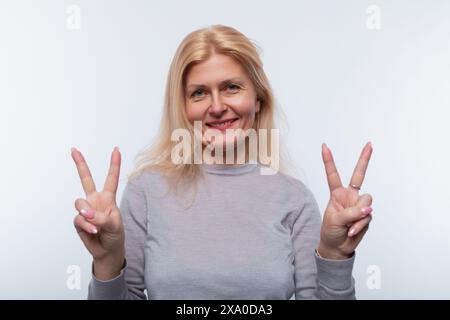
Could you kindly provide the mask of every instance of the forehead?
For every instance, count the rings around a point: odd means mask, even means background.
[[[192,84],[211,84],[223,81],[223,80],[238,77],[244,80],[248,79],[241,65],[232,58],[225,55],[214,54],[207,60],[197,64],[192,67],[189,71],[186,77],[186,85],[188,86]]]

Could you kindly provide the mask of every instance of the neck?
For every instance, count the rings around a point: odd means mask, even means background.
[[[246,143],[244,148],[237,148],[235,145],[233,155],[233,159],[227,159],[227,151],[226,153],[227,148],[224,148],[223,152],[223,156],[221,157],[215,155],[215,149],[211,152],[203,152],[203,156],[202,161],[209,164],[217,164],[229,166],[234,166],[242,164],[242,160],[240,159],[245,159],[243,163],[249,163],[250,159],[248,150],[248,146]],[[205,150],[205,146],[203,146],[203,151]],[[244,149],[240,151],[239,149]],[[254,162],[256,162],[256,158],[255,160]],[[239,158],[239,163],[238,161]]]

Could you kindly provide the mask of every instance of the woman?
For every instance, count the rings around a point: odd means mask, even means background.
[[[322,144],[322,154],[330,190],[330,198],[321,224],[319,208],[310,190],[300,181],[284,173],[261,174],[264,165],[260,153],[255,157],[244,139],[226,135],[224,130],[274,130],[274,98],[255,45],[241,33],[230,27],[217,25],[192,32],[181,42],[171,65],[167,81],[165,105],[161,127],[156,142],[148,152],[142,154],[127,184],[119,208],[115,203],[122,155],[116,147],[112,153],[110,167],[103,191],[97,191],[86,163],[81,153],[73,147],[72,152],[87,199],[76,199],[75,206],[78,212],[74,223],[81,239],[93,257],[92,280],[89,287],[89,299],[96,299],[355,299],[355,293],[352,272],[355,250],[368,228],[371,218],[371,195],[358,195],[372,151],[370,142],[364,147],[348,188],[343,187],[330,150]],[[200,163],[174,161],[173,131],[182,128],[196,136],[194,122],[201,123],[201,152],[205,160]],[[234,150],[233,156],[244,156],[244,163],[221,161]],[[199,150],[182,151],[184,160],[191,160]],[[266,145],[272,152],[276,141],[268,138]],[[215,152],[225,146],[225,153]],[[190,199],[190,205],[185,206],[185,199]]]

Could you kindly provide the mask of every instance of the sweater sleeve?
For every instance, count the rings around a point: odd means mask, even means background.
[[[124,191],[119,208],[120,210],[125,232],[125,252],[126,262],[120,274],[116,278],[105,281],[98,280],[92,273],[92,279],[89,285],[88,295],[88,299],[116,300],[125,299],[148,299],[144,291],[146,289],[144,275],[144,248],[147,229],[147,208],[145,194],[143,188],[139,182],[141,177],[137,177],[128,182]]]
[[[316,201],[312,193],[308,188],[304,187],[305,190],[299,214],[293,225],[292,232],[292,237],[294,253],[295,283],[295,299],[356,299],[355,294],[354,280],[352,273],[355,255],[348,259],[342,260],[335,260],[325,259],[318,256],[315,251],[320,239],[321,215]]]

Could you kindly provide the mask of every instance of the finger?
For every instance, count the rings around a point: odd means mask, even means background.
[[[327,179],[330,191],[331,192],[336,189],[343,186],[342,185],[341,180],[339,174],[335,165],[333,157],[331,151],[326,145],[326,143],[322,144],[322,157],[324,164],[327,177]]]
[[[76,229],[79,234],[83,232],[87,233],[88,234],[97,234],[98,232],[98,230],[95,225],[94,225],[86,220],[83,216],[79,215],[76,215],[74,219],[74,225]]]
[[[92,248],[95,244],[96,240],[93,236],[98,233],[98,231],[96,227],[87,221],[82,217],[82,216],[78,215],[74,217],[74,225],[80,238],[87,248]]]
[[[350,240],[351,246],[354,248],[356,248],[368,230],[370,224],[369,224],[365,227],[355,235],[349,238]]]
[[[373,202],[373,199],[371,195],[367,193],[366,194],[360,195],[357,202],[357,206],[358,206],[361,208],[367,206],[372,206]]]
[[[335,219],[336,219],[335,223],[338,225],[345,225],[347,226],[354,225],[354,223],[368,216],[372,213],[372,208],[369,206],[362,207],[362,208],[358,206],[354,206],[347,208],[344,210],[335,215]]]
[[[110,227],[112,223],[111,221],[110,214],[112,208],[110,208],[105,212],[97,211],[93,210],[88,202],[84,199],[77,199],[75,202],[75,207],[79,213],[85,220],[94,225],[99,229],[106,228]]]
[[[372,215],[370,214],[365,218],[357,222],[352,226],[348,232],[348,236],[350,237],[354,237],[355,236],[365,228],[367,227],[372,219]]]
[[[371,207],[372,205],[373,199],[371,195],[369,194],[362,194],[364,195],[356,196],[355,205],[356,206],[362,209],[365,207]],[[354,221],[351,222],[346,225],[350,228],[356,222]],[[369,214],[371,214],[370,212]]]
[[[360,157],[355,168],[351,178],[350,181],[350,186],[354,186],[361,187],[364,180],[365,174],[371,157],[372,151],[372,146],[370,142],[368,142],[363,149],[360,155]]]
[[[120,173],[121,159],[121,155],[119,149],[115,147],[111,155],[110,166],[107,178],[106,179],[104,186],[104,190],[107,191],[111,192],[115,194],[117,190]]]
[[[96,188],[89,169],[87,164],[83,156],[80,151],[79,152],[76,148],[72,148],[71,153],[73,159],[76,165],[82,185],[83,188],[86,194],[86,195],[90,195],[95,192],[96,192]]]

